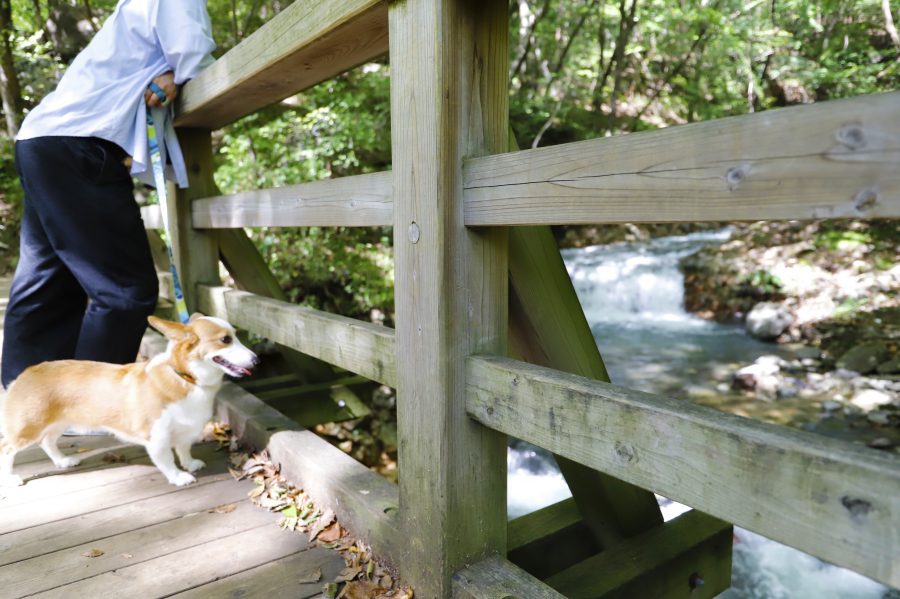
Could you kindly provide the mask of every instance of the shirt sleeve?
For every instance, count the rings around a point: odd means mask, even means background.
[[[175,83],[179,85],[194,77],[204,68],[213,62],[211,55],[216,46],[211,33],[211,26],[205,0],[158,0],[156,23],[156,34],[166,61],[175,73]]]

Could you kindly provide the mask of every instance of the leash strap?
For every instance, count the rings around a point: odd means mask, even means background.
[[[147,118],[148,136],[150,155],[154,179],[158,196],[159,204],[166,240],[166,246],[170,264],[170,271],[172,275],[175,298],[175,306],[181,323],[188,323],[189,316],[172,249],[172,236],[169,223],[167,207],[168,201],[166,184],[159,140],[164,132],[158,131],[152,114],[155,109],[147,107]],[[156,122],[163,123],[163,118],[157,118]],[[163,115],[163,111],[159,109],[158,116]]]

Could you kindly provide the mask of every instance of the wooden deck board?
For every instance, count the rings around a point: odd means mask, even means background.
[[[290,597],[294,599],[306,599],[310,597],[321,596],[324,584],[338,576],[345,564],[335,561],[333,552],[320,548],[310,549],[192,589],[175,595],[179,599],[194,599],[213,598],[217,599],[263,597]],[[317,582],[298,582],[314,579],[317,569],[322,574]]]
[[[169,485],[147,458],[141,447],[121,447],[112,437],[72,437],[70,451],[87,446],[92,452],[80,470],[59,471],[36,451],[24,455],[26,462],[15,467],[17,472],[27,471],[32,478],[24,486],[0,492],[0,573],[3,597],[163,596],[190,591],[192,597],[254,596],[261,589],[278,589],[283,596],[308,597],[321,593],[322,584],[333,579],[345,564],[338,553],[318,548],[311,551],[305,535],[281,531],[276,525],[277,515],[251,505],[246,496],[253,483],[233,481],[227,473],[227,453],[216,451],[214,444],[198,444],[193,454],[207,462],[196,483],[182,488]],[[301,574],[319,568],[324,576],[318,584],[300,583]],[[107,463],[101,458],[110,451],[126,456],[127,463]],[[211,512],[213,507],[234,503],[235,510],[225,513]],[[95,559],[82,555],[93,548],[105,552]]]

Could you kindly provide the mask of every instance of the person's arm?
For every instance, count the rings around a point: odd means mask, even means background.
[[[207,12],[205,0],[158,0],[156,27],[157,37],[167,62],[172,68],[172,85],[180,85],[194,77],[211,62],[211,53],[215,48],[215,43],[212,38],[210,20]],[[165,78],[162,82],[154,80],[169,94],[165,84],[169,83]],[[152,105],[152,99],[147,103]]]

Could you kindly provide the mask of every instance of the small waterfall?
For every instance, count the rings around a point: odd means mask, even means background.
[[[709,245],[727,241],[729,229],[629,243],[565,250],[562,255],[613,382],[651,392],[678,396],[693,387],[716,388],[716,373],[733,372],[738,365],[752,362],[760,355],[777,352],[777,348],[746,336],[742,327],[721,325],[700,319],[684,311],[683,277],[678,267],[680,259]],[[856,573],[824,563],[818,559],[745,530],[736,528],[732,588],[719,596],[728,599],[900,599],[900,594]],[[508,514],[511,519],[571,496],[549,452],[514,439],[508,451]],[[670,520],[689,508],[658,496],[665,520]]]

